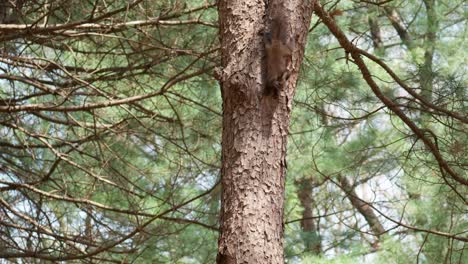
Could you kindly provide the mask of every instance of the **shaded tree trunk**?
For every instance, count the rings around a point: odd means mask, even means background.
[[[427,29],[424,42],[424,62],[422,65],[420,72],[421,95],[427,102],[432,102],[433,86],[434,77],[433,68],[433,60],[435,49],[435,43],[437,39],[436,34],[438,30],[438,22],[437,15],[435,9],[435,0],[424,0],[424,4],[426,8],[427,22]],[[422,118],[421,122],[424,127],[428,126],[428,122],[431,118],[429,113],[426,112],[422,113]]]
[[[369,204],[360,198],[357,194],[354,187],[345,176],[339,176],[339,180],[341,188],[345,191],[346,195],[352,204],[359,212],[365,219],[369,225],[374,235],[378,237],[385,232],[385,230],[373,209]]]
[[[20,14],[19,10],[23,7],[24,1],[25,0],[3,0],[1,1],[0,2],[0,23],[9,24],[17,23],[19,22]]]
[[[435,10],[435,0],[425,0],[423,1],[426,11],[427,28],[422,46],[424,50],[424,60],[421,66],[419,75],[421,88],[421,97],[430,103],[432,100],[434,74],[432,65],[435,49],[435,42],[437,41],[438,21],[437,14]],[[407,47],[410,52],[413,52],[418,46],[414,45],[413,40],[400,15],[396,9],[392,7],[385,7],[384,9],[392,25],[397,32],[403,44]],[[423,112],[420,117],[421,125],[427,128],[427,123],[431,116],[425,112]]]
[[[322,254],[321,240],[316,222],[317,221],[314,217],[313,210],[315,202],[313,198],[313,194],[312,191],[315,186],[313,177],[309,177],[301,180],[297,183],[299,191],[298,194],[299,199],[303,208],[302,218],[300,223],[303,233],[303,240],[307,251],[311,252],[316,255]]]
[[[370,30],[371,37],[373,44],[375,50],[377,54],[383,55],[384,51],[384,47],[383,42],[381,31],[379,23],[378,18],[371,15],[369,15],[368,18],[368,22]],[[369,10],[378,12],[378,8],[373,7]]]
[[[286,147],[292,100],[299,68],[303,55],[306,36],[310,22],[312,5],[311,1],[268,1],[268,6],[263,2],[232,0],[219,1],[222,70],[219,75],[223,100],[222,175],[222,200],[220,216],[221,231],[218,244],[217,263],[284,263],[283,250],[283,220]],[[267,18],[273,14],[281,14],[289,21],[287,30],[292,31],[288,35],[294,38],[295,46],[289,79],[280,92],[278,97],[264,95],[265,66],[263,38],[261,34],[265,29]]]
[[[438,22],[438,18],[435,9],[435,0],[425,0],[423,1],[426,11],[427,28],[422,46],[424,50],[424,59],[419,72],[420,90],[421,97],[428,102],[432,102],[433,98],[433,83],[434,79],[433,66],[433,60],[435,49],[435,44],[437,40]],[[403,44],[407,47],[409,51],[413,53],[418,46],[413,44],[412,37],[407,29],[403,27],[403,23],[395,23],[392,21],[401,21],[403,20],[395,9],[391,7],[385,7],[388,19],[391,21],[394,28],[398,33]],[[416,119],[423,128],[428,128],[430,123],[431,114],[426,111],[421,111],[420,116]],[[422,197],[420,193],[412,191],[409,187],[407,191],[410,199],[418,200]],[[417,220],[416,224],[422,224],[426,220]]]
[[[413,47],[413,40],[410,35],[404,22],[400,15],[395,8],[391,7],[384,7],[384,10],[387,16],[387,17],[398,34],[403,43],[409,48],[407,49],[412,49]]]

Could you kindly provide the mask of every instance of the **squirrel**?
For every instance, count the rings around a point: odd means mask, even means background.
[[[278,98],[281,88],[288,79],[290,75],[287,68],[292,59],[292,55],[294,48],[294,42],[288,40],[289,35],[287,31],[287,24],[284,18],[276,17],[270,21],[270,30],[264,34],[264,40],[266,56],[266,80],[265,95],[270,95],[272,94]]]
[[[335,17],[344,15],[344,11],[340,9],[336,9],[331,11],[330,10],[329,15],[330,17],[335,20]]]

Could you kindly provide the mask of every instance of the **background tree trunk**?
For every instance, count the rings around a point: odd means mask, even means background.
[[[365,219],[369,225],[371,229],[373,234],[379,238],[380,238],[380,235],[384,234],[386,230],[384,228],[373,209],[369,204],[369,203],[365,201],[358,196],[356,192],[355,187],[345,176],[341,175],[338,178],[341,187],[345,192],[352,205],[354,206]]]
[[[301,223],[301,228],[303,232],[303,241],[305,246],[305,250],[312,253],[316,255],[322,254],[321,239],[318,227],[317,219],[314,218],[314,211],[315,203],[313,195],[313,190],[316,186],[315,177],[306,177],[296,183],[298,190],[298,197],[301,204],[303,208]]]
[[[307,32],[310,22],[313,1],[269,1],[268,6],[263,2],[239,1],[226,0],[219,3],[221,48],[223,68],[220,77],[223,101],[222,174],[222,203],[220,215],[221,229],[218,246],[218,263],[284,263],[283,252],[283,220],[286,147],[292,100],[299,69],[302,60]],[[263,95],[265,67],[264,58],[264,46],[262,34],[270,14],[281,14],[290,22],[288,27],[295,42],[291,75],[288,82],[278,98]]]

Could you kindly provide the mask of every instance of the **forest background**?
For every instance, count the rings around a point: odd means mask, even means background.
[[[222,147],[223,103],[218,74],[221,64],[218,7],[216,1],[140,0],[1,0],[0,7],[0,257],[0,263],[36,263],[59,261],[93,263],[212,263],[218,253],[219,219],[221,188]],[[362,56],[372,79],[380,89],[382,96],[377,95],[362,70],[317,11],[312,17],[292,108],[288,137],[284,212],[284,260],[291,263],[464,263],[467,238],[466,190],[467,146],[467,16],[465,0],[357,1],[319,1],[322,8]],[[387,98],[403,115],[396,114],[383,99]]]

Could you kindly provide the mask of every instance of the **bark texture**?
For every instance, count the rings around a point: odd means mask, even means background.
[[[222,202],[220,216],[221,233],[219,238],[217,263],[284,263],[283,250],[283,219],[286,147],[292,100],[300,64],[302,60],[306,37],[311,18],[312,2],[303,0],[283,1],[255,1],[225,0],[219,2],[220,28],[222,63],[222,70],[219,75],[223,100],[222,175]],[[263,94],[265,80],[265,68],[263,33],[269,17],[279,12],[288,19],[292,36],[295,43],[289,80],[277,98]]]

